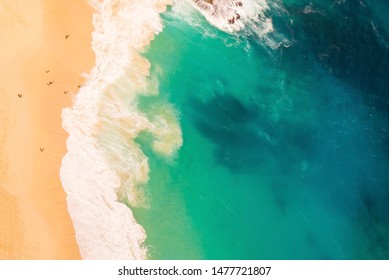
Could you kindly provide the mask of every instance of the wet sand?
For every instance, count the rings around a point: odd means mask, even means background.
[[[89,72],[94,62],[94,56],[91,47],[92,19],[93,9],[83,0],[64,1],[58,0],[3,0],[0,5],[0,22],[2,29],[0,36],[0,57],[2,64],[0,68],[0,152],[0,259],[80,259],[79,249],[76,243],[74,229],[67,211],[66,196],[62,188],[59,175],[62,158],[66,151],[66,134],[61,125],[61,112],[63,108],[71,105],[71,97],[75,95],[85,79],[80,74]]]

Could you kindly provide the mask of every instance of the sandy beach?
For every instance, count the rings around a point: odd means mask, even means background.
[[[61,125],[61,113],[63,108],[71,105],[71,100],[85,80],[80,74],[89,72],[94,62],[94,55],[91,49],[92,19],[93,10],[85,0],[66,1],[56,0],[3,0],[0,4],[0,57],[2,66],[0,68],[0,151],[0,259],[80,259],[79,249],[76,243],[74,229],[67,210],[66,197],[60,182],[59,173],[62,158],[66,151],[66,134]]]

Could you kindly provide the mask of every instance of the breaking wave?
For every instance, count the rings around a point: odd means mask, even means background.
[[[67,153],[63,159],[60,174],[62,183],[67,195],[68,209],[74,225],[81,256],[85,259],[146,259],[147,251],[143,244],[146,234],[142,227],[136,222],[130,209],[126,204],[135,207],[147,207],[148,202],[143,187],[148,181],[149,166],[148,159],[134,140],[142,130],[148,132],[155,138],[152,147],[155,152],[167,157],[171,157],[182,144],[181,130],[174,109],[167,104],[163,114],[148,117],[137,108],[137,95],[158,94],[158,81],[149,77],[149,63],[140,53],[148,45],[155,35],[163,29],[160,14],[170,2],[166,0],[89,0],[90,5],[96,9],[93,19],[94,30],[92,47],[96,57],[95,65],[79,92],[74,99],[72,108],[67,108],[62,111],[63,126],[69,134],[67,141]]]

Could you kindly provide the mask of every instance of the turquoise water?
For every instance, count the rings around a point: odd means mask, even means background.
[[[173,104],[180,117],[184,144],[174,157],[168,159],[153,153],[150,147],[151,136],[143,133],[137,140],[148,157],[150,165],[150,180],[147,187],[151,207],[133,209],[136,220],[146,229],[147,243],[151,259],[387,259],[389,255],[389,173],[388,112],[389,28],[387,19],[382,13],[388,5],[381,1],[382,10],[378,10],[370,2],[364,2],[364,6],[346,1],[331,5],[327,1],[315,2],[310,5],[312,12],[306,12],[309,1],[284,1],[285,11],[272,15],[277,34],[287,39],[291,43],[273,50],[257,37],[238,37],[219,32],[204,20],[196,28],[170,10],[163,15],[166,29],[155,38],[145,55],[152,64],[152,76],[159,79],[159,96],[143,97],[139,101],[139,106],[150,118],[168,102]]]

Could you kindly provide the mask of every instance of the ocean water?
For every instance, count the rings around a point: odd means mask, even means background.
[[[389,257],[389,194],[388,129],[389,59],[388,22],[383,13],[389,6],[383,1],[368,2],[364,1],[298,1],[279,2],[267,11],[266,16],[272,19],[274,32],[260,34],[247,32],[228,34],[212,26],[194,10],[178,4],[163,15],[165,28],[151,44],[145,55],[151,63],[151,73],[159,79],[160,96],[140,98],[141,109],[152,115],[160,102],[171,102],[179,113],[183,137],[183,145],[172,160],[154,154],[149,148],[150,137],[141,134],[138,140],[150,161],[150,180],[148,184],[151,200],[149,209],[134,209],[135,218],[146,230],[150,257],[158,259],[378,259]],[[379,12],[375,5],[383,6]]]
[[[190,1],[177,1],[159,16],[160,7],[169,3],[149,0],[137,4],[133,1],[95,1],[101,18],[95,17],[94,51],[101,55],[85,86],[77,96],[73,108],[64,111],[64,125],[69,133],[68,150],[61,171],[61,178],[68,195],[69,210],[75,226],[83,258],[213,259],[389,259],[389,97],[389,23],[386,13],[389,4],[386,0],[367,1],[241,0],[243,7],[233,6],[237,1],[214,0],[222,14],[212,15],[212,9],[197,5]],[[237,24],[232,27],[222,17],[237,17]]]

